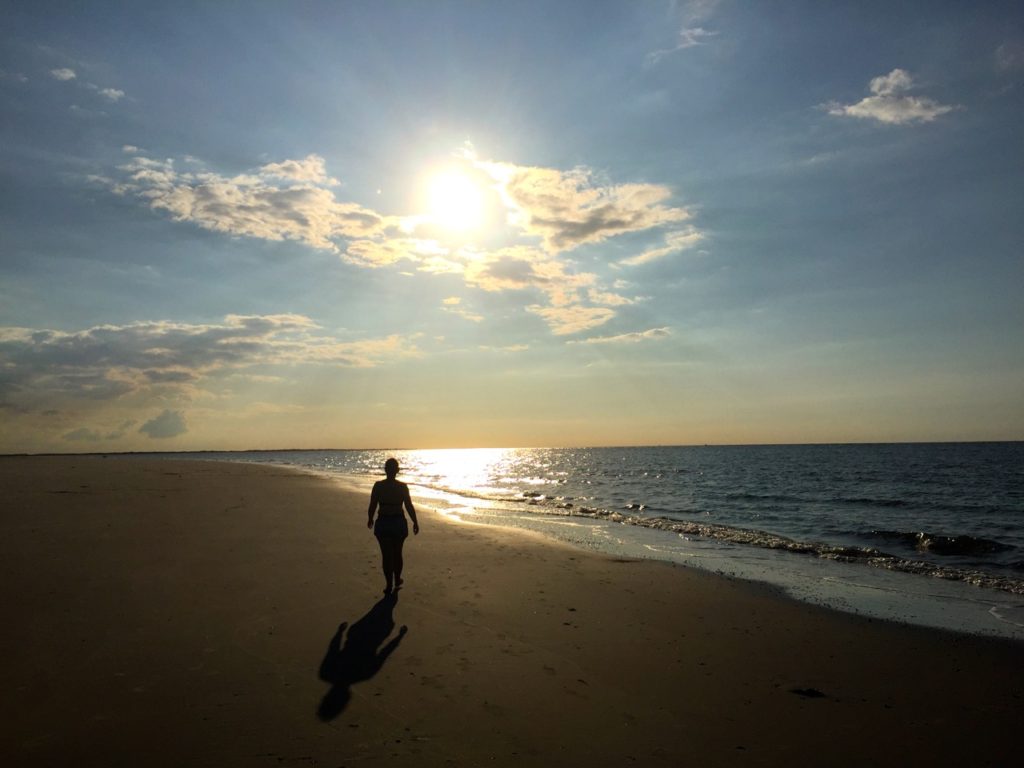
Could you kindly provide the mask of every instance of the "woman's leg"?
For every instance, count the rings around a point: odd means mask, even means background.
[[[393,538],[381,536],[378,540],[381,552],[382,560],[382,567],[386,582],[386,588],[389,592],[392,589],[394,569],[394,557]]]
[[[394,541],[394,549],[392,561],[396,587],[402,584],[403,554],[402,554],[404,542],[404,538],[396,538]]]

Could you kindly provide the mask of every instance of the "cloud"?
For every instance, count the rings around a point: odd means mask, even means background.
[[[100,95],[109,101],[116,102],[125,96],[125,91],[113,88],[102,88],[98,90]]]
[[[120,438],[137,422],[130,420],[123,420],[117,427],[112,430],[101,432],[93,428],[83,427],[72,430],[62,435],[62,440],[69,441],[97,442],[103,440],[114,440]]]
[[[324,158],[314,153],[301,160],[286,160],[279,163],[271,163],[260,167],[260,174],[266,177],[274,177],[306,182],[313,184],[334,186],[340,183],[337,179],[327,176]]]
[[[461,306],[461,297],[450,297],[442,300],[442,310],[449,313],[453,314],[473,322],[482,322],[484,317],[478,314],[472,312]]]
[[[402,260],[406,260],[419,263],[426,263],[437,257],[445,257],[448,253],[448,249],[441,246],[437,241],[431,240],[398,237],[385,240],[355,240],[348,245],[342,257],[347,262],[366,267],[380,267],[390,265]],[[456,266],[452,269],[437,271],[462,271]]]
[[[620,260],[619,264],[627,266],[635,266],[648,263],[694,247],[705,238],[704,234],[694,227],[689,227],[666,234],[665,245],[661,247],[647,250],[635,256]]]
[[[704,45],[707,39],[718,35],[718,31],[709,31],[699,24],[713,16],[719,4],[719,0],[691,0],[683,4],[679,9],[679,15],[683,22],[676,45],[669,48],[653,51],[645,56],[645,66],[654,66],[662,59],[675,52],[698,46]]]
[[[129,154],[136,154],[141,151],[139,147],[130,144],[126,144],[122,146],[122,152]]]
[[[206,171],[177,171],[172,160],[155,160],[137,155],[120,168],[126,178],[112,186],[116,194],[134,194],[155,210],[168,212],[175,221],[189,222],[212,231],[273,241],[294,240],[318,249],[340,252],[337,241],[344,238],[367,237],[381,232],[386,223],[384,217],[357,204],[338,201],[329,188],[338,182],[324,173],[322,157],[311,155],[302,160],[288,160],[263,166],[256,173],[229,177]]]
[[[680,30],[677,44],[670,48],[656,50],[648,53],[645,59],[645,65],[650,67],[655,65],[664,58],[672,53],[705,44],[706,40],[718,35],[718,31],[711,31],[701,27],[684,27]]]
[[[147,422],[140,427],[139,432],[155,439],[163,439],[172,438],[188,432],[183,412],[165,409],[162,413]]]
[[[530,305],[527,310],[544,318],[551,328],[554,335],[566,335],[576,333],[602,325],[616,315],[614,311],[604,307],[590,307],[578,305],[545,307],[537,305]]]
[[[570,343],[579,344],[609,344],[636,343],[653,340],[663,339],[671,335],[671,330],[667,327],[655,328],[639,332],[633,332],[611,336],[589,338],[570,341]]]
[[[299,314],[250,316],[228,315],[222,323],[198,325],[164,322],[143,322],[120,326],[104,325],[73,332],[19,328],[0,328],[0,400],[39,411],[67,400],[105,402],[132,396],[143,401],[155,398],[190,398],[208,379],[260,366],[326,365],[365,368],[420,355],[413,338],[396,335],[379,338],[344,340],[321,334],[315,322]]]
[[[547,168],[520,166],[508,163],[476,161],[476,165],[491,176],[503,200],[512,212],[511,222],[530,235],[540,237],[548,250],[554,252],[569,250],[587,243],[596,243],[616,235],[644,230],[687,219],[691,216],[686,209],[663,204],[672,194],[668,187],[656,184],[630,183],[615,185],[598,185],[589,169],[579,168],[569,171]]]
[[[829,114],[837,116],[876,120],[883,123],[899,125],[918,122],[929,122],[960,107],[949,105],[943,105],[929,98],[906,95],[906,91],[912,90],[914,84],[911,75],[904,70],[896,68],[887,74],[873,78],[868,85],[873,95],[865,98],[855,104],[845,105],[834,102],[824,105]]]
[[[599,183],[590,169],[581,166],[570,171],[480,160],[468,149],[459,157],[507,215],[504,247],[488,250],[453,244],[439,234],[426,232],[423,215],[387,216],[336,197],[337,179],[328,175],[325,160],[317,154],[265,164],[250,172],[230,177],[201,168],[178,169],[173,160],[147,158],[132,144],[122,149],[131,156],[120,168],[122,178],[112,181],[92,177],[121,195],[133,195],[154,210],[166,212],[176,221],[188,222],[209,230],[273,241],[292,240],[333,252],[348,263],[365,268],[391,267],[402,262],[418,272],[460,276],[467,286],[490,292],[531,291],[527,308],[547,321],[556,335],[566,328],[598,324],[615,315],[613,308],[634,302],[600,285],[597,274],[579,269],[565,254],[581,245],[599,242],[618,235],[672,225],[678,229],[666,238],[666,249],[680,249],[701,236],[693,226],[678,227],[691,213],[668,202],[673,192],[665,185],[645,183]],[[454,313],[478,322],[480,315],[448,308]]]
[[[594,304],[614,307],[634,304],[636,300],[611,292],[598,290],[590,287],[586,292],[588,299]]]
[[[50,73],[53,78],[62,81],[69,81],[75,79],[77,76],[75,70],[68,68],[58,68],[50,70]]]
[[[596,285],[597,277],[594,273],[573,271],[570,263],[538,249],[527,246],[515,246],[488,253],[475,255],[464,268],[464,278],[467,284],[492,292],[497,291],[534,289],[544,293],[550,302],[556,305],[566,305],[578,301],[582,291]]]

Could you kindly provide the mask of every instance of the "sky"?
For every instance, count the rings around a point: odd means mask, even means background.
[[[861,442],[1024,439],[1024,7],[1018,2],[599,2],[374,2],[62,3],[41,1],[0,3],[0,452],[51,452]]]

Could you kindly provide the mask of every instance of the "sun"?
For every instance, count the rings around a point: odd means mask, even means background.
[[[463,172],[456,170],[444,170],[435,174],[429,179],[427,187],[427,205],[430,219],[443,228],[456,231],[464,231],[481,227],[484,217],[484,192],[478,184]]]

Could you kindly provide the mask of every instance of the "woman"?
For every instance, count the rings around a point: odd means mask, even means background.
[[[408,534],[408,528],[404,512],[407,511],[413,523],[413,535],[420,533],[415,510],[406,484],[396,480],[399,469],[398,461],[390,457],[385,463],[384,468],[387,478],[375,483],[372,490],[368,513],[368,528],[372,528],[381,549],[383,570],[386,581],[385,594],[401,587],[403,580],[401,575],[403,566],[402,550],[404,541]],[[375,525],[374,514],[380,506]]]

